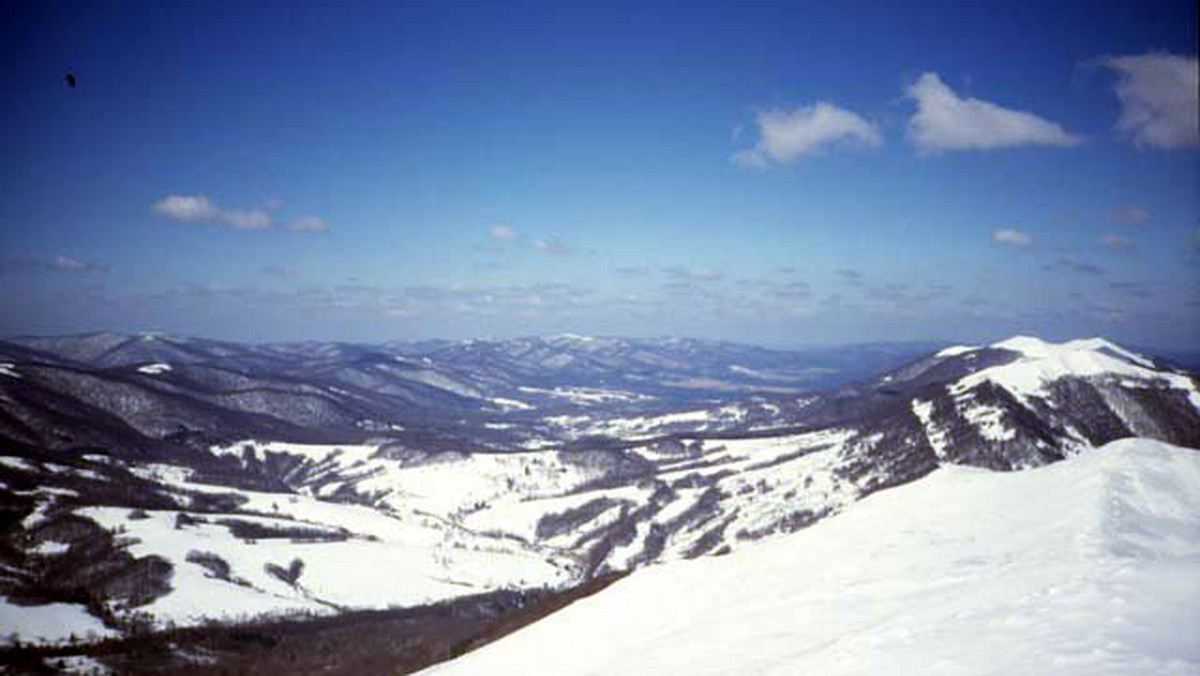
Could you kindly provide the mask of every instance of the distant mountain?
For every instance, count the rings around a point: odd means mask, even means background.
[[[66,634],[129,632],[147,624],[192,625],[213,617],[232,621],[274,612],[333,614],[355,608],[407,607],[498,590],[567,589],[603,574],[666,561],[739,551],[831,518],[870,494],[916,481],[949,466],[1018,471],[1071,458],[1119,439],[1137,437],[1200,448],[1200,390],[1195,375],[1097,338],[1056,344],[1022,336],[987,346],[955,346],[909,359],[888,371],[821,391],[807,389],[808,373],[847,358],[697,341],[562,337],[399,346],[320,343],[252,346],[159,336],[94,336],[0,344],[0,475],[3,522],[0,634],[43,611],[58,618],[40,639],[61,640]],[[858,347],[882,364],[909,348]]]
[[[869,375],[839,362],[829,353],[782,352],[727,343],[677,339],[639,340],[569,336],[507,340],[371,345],[319,342],[253,345],[153,334],[132,336],[100,333],[56,338],[24,337],[0,343],[0,356],[13,375],[0,381],[7,403],[0,415],[0,439],[32,449],[105,446],[148,448],[197,438],[203,443],[255,437],[283,440],[360,442],[381,434],[427,446],[482,444],[488,448],[528,447],[559,439],[562,429],[541,422],[557,414],[660,412],[759,394],[778,399]],[[908,354],[902,346],[889,353],[894,361]]]

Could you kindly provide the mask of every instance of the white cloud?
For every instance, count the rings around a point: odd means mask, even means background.
[[[1196,57],[1149,53],[1142,55],[1103,58],[1102,63],[1117,73],[1118,77],[1114,90],[1121,104],[1121,114],[1116,126],[1118,131],[1129,136],[1137,147],[1173,149],[1200,145],[1200,117],[1197,92],[1200,87],[1200,66]]]
[[[167,217],[187,222],[196,221],[207,221],[239,230],[261,230],[271,228],[271,216],[263,209],[237,210],[229,210],[221,208],[204,195],[171,195],[152,205],[155,211]]]
[[[731,158],[734,163],[750,168],[767,169],[772,161],[781,165],[790,163],[800,157],[813,154],[833,143],[844,141],[877,147],[884,142],[878,130],[859,115],[823,101],[790,111],[777,109],[759,112],[755,121],[759,136],[757,143],[751,148],[737,152]]]
[[[503,224],[492,227],[488,233],[492,240],[499,242],[506,242],[514,240],[517,236],[517,234],[508,224]]]
[[[1075,146],[1082,142],[1082,138],[1067,132],[1059,125],[1027,112],[1004,108],[992,103],[973,98],[961,98],[941,80],[936,73],[926,72],[907,88],[906,95],[917,102],[917,110],[909,122],[909,138],[921,151],[930,152],[965,150],[985,150],[1028,145]]]
[[[329,226],[323,219],[313,216],[305,216],[293,220],[288,226],[288,230],[296,232],[325,232],[329,230]]]
[[[92,264],[86,263],[64,255],[58,255],[54,263],[55,267],[62,270],[73,271],[85,271],[95,268]]]
[[[1027,247],[1031,245],[1034,239],[1032,234],[1012,229],[1000,229],[992,232],[991,238],[994,243],[1011,246],[1022,247]]]
[[[1107,233],[1100,238],[1101,244],[1106,247],[1115,251],[1128,251],[1133,249],[1135,245],[1132,239],[1125,235],[1117,233]]]
[[[170,195],[152,206],[154,210],[168,217],[186,221],[213,219],[220,211],[205,195],[190,196],[178,195]]]

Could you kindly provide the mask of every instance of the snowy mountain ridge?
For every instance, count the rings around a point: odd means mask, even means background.
[[[54,644],[74,634],[117,635],[135,626],[185,626],[299,611],[327,617],[355,609],[408,608],[485,593],[570,589],[609,573],[716,555],[746,552],[841,518],[865,498],[937,477],[1034,468],[1081,456],[1118,439],[1140,437],[1200,449],[1200,402],[1194,377],[1098,338],[1054,344],[1023,336],[985,346],[948,347],[864,382],[816,393],[734,395],[714,400],[678,399],[605,384],[518,379],[522,368],[542,361],[548,344],[585,346],[575,357],[585,363],[620,340],[568,338],[433,346],[433,357],[362,352],[344,345],[310,344],[273,349],[268,373],[263,352],[238,346],[106,337],[99,344],[68,342],[70,350],[93,349],[93,358],[121,360],[120,350],[166,349],[206,360],[201,367],[154,353],[154,361],[96,368],[14,358],[14,377],[0,378],[0,404],[14,421],[35,402],[44,408],[45,431],[10,426],[25,436],[0,451],[0,505],[10,513],[0,585],[0,631],[27,626],[23,639]],[[367,402],[371,383],[399,387],[380,370],[402,364],[454,374],[454,383],[487,383],[499,373],[485,358],[500,351],[521,355],[504,367],[502,395],[486,399],[430,397],[424,405],[446,405],[432,422],[408,417],[343,433],[340,421],[355,420],[349,402]],[[702,358],[719,371],[759,368],[777,357],[725,345]],[[278,409],[302,426],[307,412],[337,411],[308,443],[295,440],[305,429],[270,421]],[[90,385],[85,420],[63,416],[78,376]],[[296,397],[335,402],[328,408],[276,408],[277,387],[286,402]],[[28,438],[57,433],[59,446],[32,448]],[[680,341],[672,359],[712,346]],[[241,355],[231,366],[214,361],[216,352]],[[122,430],[97,444],[91,429]],[[139,425],[137,434],[121,429],[118,419]],[[218,411],[208,401],[234,402]]]
[[[494,644],[421,673],[433,676],[490,673],[578,675],[593,674],[857,674],[880,673],[994,674],[1194,674],[1200,672],[1200,587],[1193,573],[1200,558],[1200,452],[1143,439],[1125,439],[1045,468],[1015,473],[996,473],[949,465],[907,485],[879,493],[806,530],[728,556],[646,568],[603,591]]]
[[[991,345],[991,349],[1004,350],[1017,353],[1021,356],[1011,363],[984,369],[959,381],[952,389],[963,391],[986,381],[1001,385],[1016,397],[1045,396],[1044,385],[1063,377],[1097,377],[1116,378],[1122,376],[1151,380],[1160,379],[1185,392],[1195,405],[1200,406],[1200,393],[1195,382],[1186,375],[1161,369],[1149,358],[1132,352],[1101,338],[1077,340],[1057,344],[1026,336],[1017,336]],[[953,356],[968,355],[976,349],[960,346],[940,351],[938,356]]]

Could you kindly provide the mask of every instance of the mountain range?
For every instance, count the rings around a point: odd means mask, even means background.
[[[1176,364],[1097,339],[1055,343],[1020,336],[988,345],[877,344],[836,350],[780,351],[719,342],[563,336],[509,340],[367,345],[324,343],[252,345],[158,335],[94,334],[61,338],[20,338],[0,343],[0,506],[3,516],[0,635],[43,646],[114,641],[168,628],[257,622],[266,617],[332,617],[360,611],[417,608],[499,593],[557,594],[639,569],[600,598],[664,577],[695,587],[711,568],[715,580],[728,580],[739,560],[769,579],[785,574],[779,563],[813,547],[835,560],[865,533],[863,524],[822,540],[817,535],[867,519],[885,543],[912,548],[881,515],[892,509],[921,533],[958,528],[950,538],[1000,538],[925,508],[935,495],[978,509],[1009,486],[1037,495],[1043,483],[1060,491],[1073,482],[1137,482],[1160,454],[1191,473],[1191,450],[1200,447],[1200,390],[1195,375]],[[873,579],[859,549],[858,574],[795,590],[798,599],[866,583]],[[1060,504],[1031,502],[998,527],[1014,531]],[[1136,540],[1137,520],[1127,520],[1107,546],[1118,549]],[[1191,499],[1194,484],[1169,487],[1163,500]],[[1043,531],[1049,541],[1079,524],[1057,520]],[[1086,459],[1098,454],[1133,458],[1120,467]],[[1016,469],[1044,479],[999,479]],[[192,669],[208,663],[175,654]],[[976,551],[964,545],[954,555],[970,559]],[[1080,496],[1099,505],[1108,492]],[[1195,523],[1167,523],[1172,534]],[[717,625],[694,625],[701,637]],[[747,602],[769,593],[755,587]]]

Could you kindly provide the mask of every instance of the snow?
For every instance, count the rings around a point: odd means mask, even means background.
[[[1010,474],[948,465],[915,482],[875,494],[808,529],[727,555],[649,567],[493,644],[423,672],[440,676],[489,673],[534,674],[818,674],[919,673],[946,674],[1200,674],[1200,581],[1200,453],[1152,441],[1130,438],[1043,468]]]
[[[27,531],[35,527],[44,521],[47,517],[48,509],[54,504],[49,500],[44,501],[39,501],[35,506],[33,510],[22,519],[21,524],[22,528]],[[29,493],[36,493],[36,490]]]
[[[501,588],[560,587],[578,580],[578,568],[567,554],[505,538],[486,536],[461,525],[459,514],[483,500],[502,508],[543,490],[564,491],[591,477],[591,473],[564,465],[556,452],[464,456],[427,466],[405,467],[395,460],[375,457],[376,446],[241,442],[212,448],[215,453],[241,455],[245,446],[253,445],[255,454],[282,453],[312,461],[315,483],[302,487],[312,494],[268,493],[195,483],[191,469],[165,464],[148,464],[131,469],[137,475],[163,484],[184,507],[191,503],[193,493],[237,493],[243,500],[238,513],[197,515],[208,522],[176,528],[176,510],[146,510],[147,518],[129,519],[130,509],[93,506],[74,511],[110,529],[123,528],[133,556],[159,555],[173,564],[172,592],[141,608],[161,623],[194,624],[209,618],[239,619],[297,611],[329,613],[339,608],[407,607]],[[332,540],[276,538],[240,539],[216,521],[224,519],[252,522],[271,528],[349,534],[349,539]],[[323,501],[316,497],[346,482],[377,498],[373,506]],[[234,581],[218,579],[186,557],[194,550],[214,554],[229,564]],[[306,564],[296,588],[264,572],[267,563],[286,567],[296,557]],[[532,534],[538,516],[530,513],[525,523]],[[40,519],[47,505],[43,502],[29,519]],[[507,524],[502,510],[496,527]],[[646,499],[645,491],[629,498]]]
[[[241,455],[247,447],[251,448],[254,456],[261,459],[268,453],[279,453],[300,456],[318,463],[334,459],[351,462],[367,460],[378,450],[378,445],[324,444],[301,444],[273,441],[248,441],[233,442],[227,446],[216,445],[210,448],[215,455]]]
[[[8,467],[14,469],[32,472],[38,472],[37,466],[31,463],[28,459],[12,456],[0,456],[0,464]]]
[[[978,346],[957,345],[955,346],[948,347],[936,353],[934,356],[940,358],[946,358],[956,356],[977,350]]]
[[[114,636],[114,632],[104,626],[101,620],[88,614],[82,604],[54,603],[36,606],[22,606],[0,598],[0,644],[7,644],[15,633],[21,643],[55,644],[68,642],[72,634],[81,640],[87,637],[102,638]]]
[[[105,676],[114,672],[97,659],[86,655],[75,655],[66,657],[52,658],[49,662],[64,674],[74,674],[90,676]]]
[[[938,427],[932,418],[933,406],[932,401],[924,401],[914,398],[911,403],[913,413],[919,420],[924,428],[927,439],[935,454],[941,461],[946,457],[948,446],[948,436],[946,430]]]
[[[46,541],[28,550],[34,554],[46,556],[51,556],[64,553],[70,549],[69,544],[61,542],[50,541]]]
[[[549,340],[561,342],[583,342],[588,343],[596,341],[595,337],[570,333],[562,333],[554,336],[551,336]]]
[[[1076,352],[1110,352],[1146,368],[1154,368],[1153,362],[1146,358],[1099,337],[1070,341],[1059,344],[1051,343],[1031,336],[1017,336],[994,344],[991,347],[1019,352],[1030,358],[1044,358]]]
[[[535,407],[522,401],[498,397],[493,397],[487,401],[489,401],[506,410],[531,410]]]
[[[634,486],[625,486],[620,488],[572,493],[567,495],[546,497],[517,501],[505,501],[469,515],[464,520],[464,525],[476,531],[502,531],[530,541],[537,539],[536,526],[543,516],[563,513],[600,498],[607,498],[614,501],[626,501],[635,504],[644,504],[652,493],[651,489]],[[598,515],[596,520],[585,527],[575,529],[562,535],[572,540],[589,529],[605,523],[603,515]]]
[[[976,404],[964,410],[960,409],[965,419],[976,426],[979,430],[982,437],[990,441],[1006,441],[1014,439],[1016,435],[1015,430],[1004,423],[1005,411],[997,406],[982,404]]]
[[[1164,381],[1172,388],[1185,390],[1194,406],[1200,409],[1200,391],[1187,375],[1154,369],[1152,361],[1098,337],[1056,344],[1025,336],[1018,336],[994,344],[990,347],[1016,352],[1020,356],[1013,362],[980,370],[964,378],[951,387],[952,394],[959,394],[989,380],[1003,387],[1024,403],[1031,397],[1044,397],[1046,385],[1060,378],[1070,376],[1079,377],[1110,378],[1117,382],[1123,382],[1130,378],[1152,381]]]
[[[204,514],[207,522],[175,529],[175,510],[146,510],[147,518],[130,520],[128,508],[86,507],[75,512],[109,528],[123,527],[132,541],[128,551],[135,556],[158,555],[173,563],[172,592],[136,610],[150,612],[159,623],[196,624],[207,618],[242,619],[298,611],[328,614],[337,606],[352,608],[383,608],[391,606],[413,606],[487,590],[514,586],[559,585],[569,581],[551,562],[530,552],[478,547],[442,547],[444,533],[405,523],[364,506],[324,503],[298,496],[294,502],[287,495],[250,494],[263,508],[267,499],[278,505],[282,517],[256,517],[243,514]],[[273,538],[252,543],[238,538],[216,521],[227,518],[287,528],[303,527],[327,531],[330,527],[353,526],[358,536],[342,541],[328,542]],[[186,559],[192,550],[213,554],[230,564],[231,576],[242,583],[213,578],[205,568]],[[265,567],[272,563],[286,568],[296,557],[306,564],[295,588],[267,573]],[[305,519],[299,523],[289,512]]]
[[[734,423],[743,421],[748,413],[742,406],[729,405],[713,410],[695,410],[651,416],[618,417],[593,420],[590,416],[574,416],[566,415],[547,417],[544,421],[562,428],[573,428],[564,430],[571,436],[577,438],[588,436],[605,436],[630,440],[646,439],[661,435],[669,427],[683,427],[690,431],[699,431],[707,429],[714,423]]]
[[[160,375],[167,372],[170,372],[172,369],[171,365],[167,363],[152,363],[141,366],[137,369],[139,373],[150,375]]]
[[[618,402],[629,402],[650,400],[654,397],[621,390],[583,387],[560,386],[550,389],[522,386],[518,390],[526,393],[543,395],[566,399],[571,403],[581,405],[591,405]]]
[[[16,371],[13,363],[4,362],[0,364],[0,375],[16,378],[22,378],[21,374]]]
[[[666,472],[659,474],[658,478],[670,482],[691,474],[709,475],[731,471],[739,473],[776,462],[802,451],[832,450],[835,455],[842,450],[846,442],[858,433],[851,430],[832,428],[813,432],[774,437],[708,440],[703,440],[703,451],[705,459],[711,462],[702,468],[670,471],[670,465],[664,465]],[[692,460],[681,457],[680,464],[691,464]],[[768,469],[779,471],[776,465]]]

